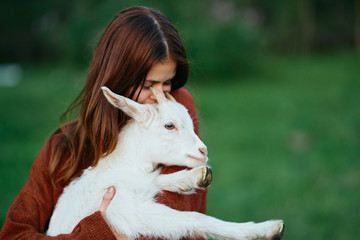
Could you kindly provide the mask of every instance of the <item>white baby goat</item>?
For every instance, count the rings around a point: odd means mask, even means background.
[[[83,174],[68,185],[59,199],[49,225],[48,234],[53,236],[64,233],[71,233],[73,229],[80,220],[98,210],[105,193],[110,186],[115,186],[117,192],[106,211],[105,220],[115,231],[133,239],[141,235],[174,239],[189,236],[215,237],[225,239],[280,239],[284,229],[283,222],[279,220],[272,220],[260,223],[235,223],[227,222],[196,212],[183,212],[172,209],[155,201],[155,196],[163,190],[181,193],[193,193],[192,189],[206,187],[211,181],[211,172],[206,165],[207,159],[207,148],[194,132],[192,121],[185,107],[174,101],[170,101],[161,93],[152,88],[159,104],[139,104],[127,98],[113,93],[107,88],[103,86],[103,92],[109,102],[132,118],[120,132],[116,149],[109,155],[101,159],[96,167],[86,169]],[[160,174],[159,164],[185,166],[193,169],[169,174]]]

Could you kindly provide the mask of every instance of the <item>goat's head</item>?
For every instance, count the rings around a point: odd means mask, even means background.
[[[155,89],[151,89],[157,100],[158,104],[140,104],[128,98],[114,93],[106,87],[102,87],[103,92],[108,101],[113,105],[121,110],[139,124],[142,130],[142,136],[146,142],[151,148],[148,153],[150,158],[154,165],[160,164],[169,165],[177,165],[191,167],[196,167],[204,164],[208,161],[207,154],[207,150],[204,144],[195,133],[192,120],[186,108],[182,105],[174,100],[170,95],[166,97],[163,93]]]

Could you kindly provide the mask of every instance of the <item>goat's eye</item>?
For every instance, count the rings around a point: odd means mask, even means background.
[[[171,123],[167,123],[166,125],[165,123],[165,128],[169,130],[171,130],[175,128],[175,124]]]

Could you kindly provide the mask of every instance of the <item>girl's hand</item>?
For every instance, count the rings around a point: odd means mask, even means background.
[[[105,194],[104,196],[99,210],[103,216],[104,218],[106,210],[114,196],[116,191],[115,188],[116,187],[111,186]],[[117,240],[128,240],[130,239],[125,236],[113,231],[114,234]]]

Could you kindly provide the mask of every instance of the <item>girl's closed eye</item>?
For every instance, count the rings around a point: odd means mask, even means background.
[[[150,82],[145,82],[143,88],[146,89],[150,89],[151,86],[152,88],[152,83]]]

